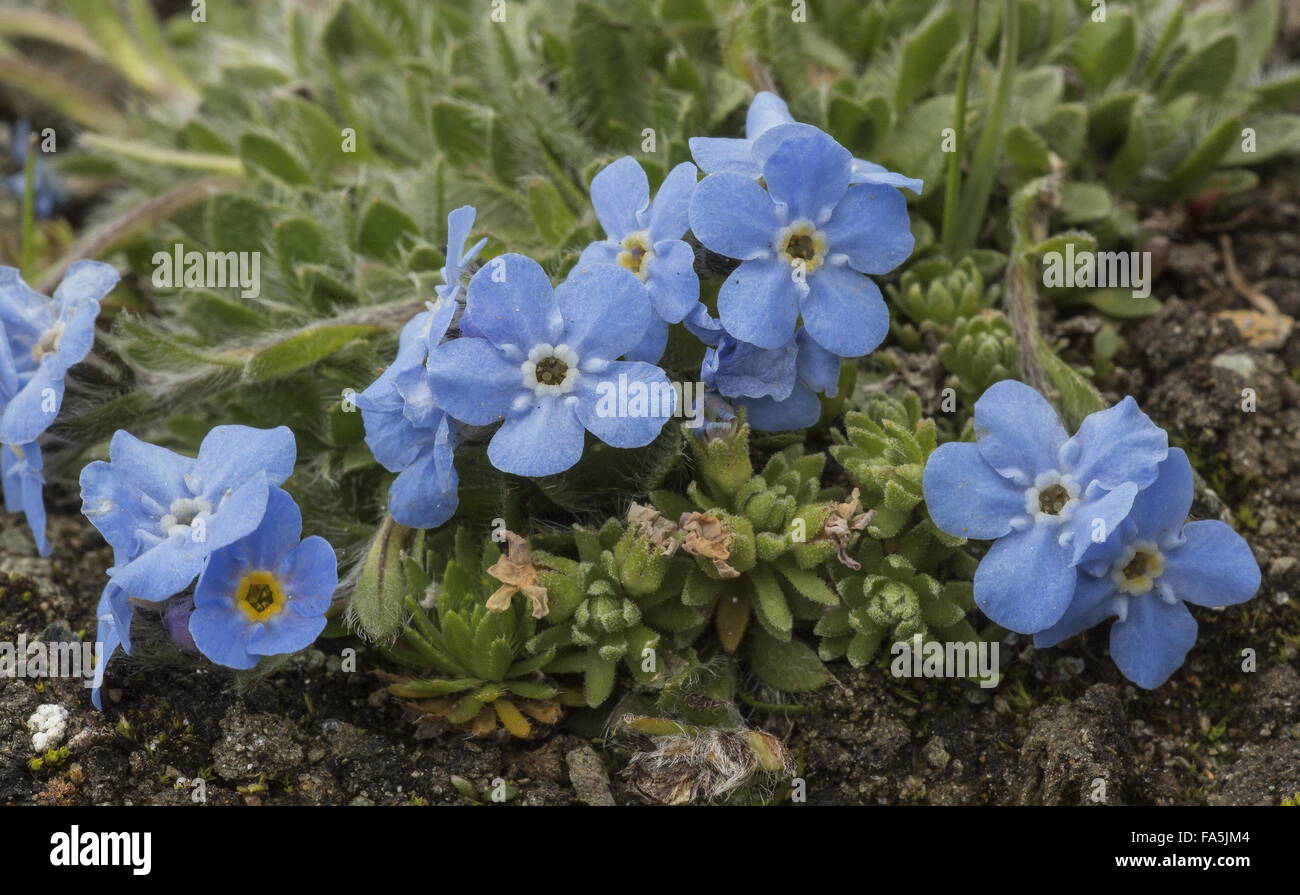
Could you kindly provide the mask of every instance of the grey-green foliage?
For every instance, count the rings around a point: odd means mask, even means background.
[[[621,663],[639,684],[654,685],[661,681],[663,666],[658,651],[664,633],[696,632],[702,627],[703,615],[679,602],[687,562],[666,556],[633,528],[611,519],[600,531],[573,529],[578,560],[541,552],[533,554],[539,569],[539,582],[548,589],[550,604],[544,628],[529,641],[528,648],[532,653],[558,653],[544,668],[549,673],[577,673],[583,676],[583,696],[592,708],[604,702],[613,691],[618,667]]]
[[[950,375],[946,381],[968,405],[972,405],[988,387],[1004,379],[1019,377],[1018,345],[1012,328],[1005,315],[993,310],[987,310],[974,317],[959,318],[939,349],[939,359]]]
[[[987,285],[973,257],[965,256],[955,265],[943,259],[934,259],[914,265],[904,272],[897,283],[887,286],[887,293],[897,314],[893,322],[894,331],[908,350],[920,350],[923,345],[923,335],[933,333],[938,340],[945,340],[960,319],[972,317],[996,305],[1000,297],[1000,288],[995,284]]]
[[[525,600],[517,599],[503,612],[489,610],[486,600],[501,584],[487,573],[502,554],[490,540],[479,551],[468,533],[463,529],[437,538],[435,549],[426,549],[424,537],[417,537],[410,554],[401,562],[405,593],[404,607],[411,617],[398,640],[385,647],[386,653],[413,671],[388,686],[392,695],[420,701],[418,707],[453,724],[493,728],[497,719],[515,736],[529,736],[533,730],[525,714],[549,723],[559,719],[558,688],[539,673],[556,655],[551,649],[529,655],[524,646],[538,628]]]
[[[844,602],[826,614],[815,626],[820,640],[819,653],[825,661],[845,657],[857,668],[872,660],[883,643],[910,642],[918,633],[925,640],[974,642],[978,636],[965,617],[974,606],[970,578],[974,571],[970,557],[938,537],[936,528],[923,521],[912,526],[900,539],[884,542],[864,537],[854,555],[862,569],[842,571],[836,587]]]
[[[864,506],[875,509],[875,515],[867,530],[875,538],[894,538],[907,526],[923,499],[922,478],[926,460],[938,444],[934,420],[923,416],[919,395],[909,391],[897,397],[881,393],[872,394],[860,409],[845,414],[845,434],[834,433],[836,442],[830,449],[832,457],[843,467],[849,479],[860,491]]]

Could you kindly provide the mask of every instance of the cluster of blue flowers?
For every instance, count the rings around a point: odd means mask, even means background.
[[[707,346],[699,376],[708,388],[705,417],[727,420],[742,406],[755,429],[773,431],[810,427],[822,413],[819,395],[835,396],[842,360],[873,352],[888,332],[889,313],[872,278],[898,267],[914,248],[903,188],[920,194],[922,183],[856,158],[823,131],[794,121],[782,99],[760,92],[749,109],[745,139],[691,139],[693,159],[670,170],[653,199],[643,167],[625,156],[597,173],[590,196],[605,237],[590,244],[566,278],[555,286],[538,263],[519,254],[496,255],[463,281],[486,243],[468,244],[476,212],[468,206],[451,211],[439,298],[403,326],[395,360],[357,399],[369,448],[392,474],[388,510],[397,523],[416,528],[439,527],[459,505],[455,450],[468,428],[491,426],[488,460],[503,472],[529,477],[560,474],[580,461],[588,433],[612,447],[633,448],[650,444],[677,410],[678,393],[660,365],[672,325],[680,324]],[[976,443],[945,443],[932,454],[924,472],[924,495],[934,523],[949,534],[993,541],[973,581],[976,602],[992,620],[1047,647],[1113,616],[1110,652],[1125,675],[1145,688],[1159,686],[1180,666],[1196,638],[1196,623],[1184,603],[1219,607],[1251,598],[1260,584],[1259,569],[1246,543],[1223,522],[1185,523],[1192,501],[1192,467],[1130,398],[1087,418],[1071,437],[1041,394],[1010,379],[990,387],[975,406]],[[252,669],[263,657],[302,650],[320,634],[338,579],[335,550],[319,536],[302,539],[302,513],[282,485],[293,472],[297,448],[290,430],[218,425],[191,459],[117,431],[106,461],[91,462],[80,474],[83,511],[114,550],[97,613],[104,660],[97,668],[92,700],[100,707],[104,666],[119,646],[131,653],[131,616],[139,602],[159,605],[164,626],[176,644],[233,669]],[[0,267],[0,452],[6,508],[25,512],[42,556],[47,554],[40,438],[62,406],[66,370],[88,355],[101,302],[119,279],[111,266],[84,260],[73,265],[51,300],[29,289],[15,270]],[[738,262],[719,290],[716,318],[703,302],[688,230],[703,248]]]
[[[97,668],[92,699],[100,708],[104,666],[119,646],[130,654],[133,600],[166,605],[163,616],[173,639],[225,667],[251,669],[261,657],[294,652],[310,645],[325,627],[325,614],[338,583],[336,554],[324,539],[314,536],[301,541],[301,513],[289,494],[278,487],[292,474],[296,457],[295,437],[286,426],[268,430],[234,425],[213,427],[201,444],[197,458],[186,457],[118,430],[111,441],[108,460],[89,463],[81,473],[82,511],[113,548],[114,561],[97,610],[103,661]],[[192,599],[183,594],[198,579]]]
[[[1156,688],[1181,666],[1196,638],[1197,623],[1185,604],[1218,607],[1250,600],[1260,586],[1260,570],[1247,543],[1225,523],[1215,520],[1186,523],[1193,499],[1193,473],[1183,450],[1168,447],[1167,436],[1128,397],[1115,406],[1087,416],[1073,436],[1068,436],[1055,411],[1036,390],[1008,379],[989,388],[975,405],[976,442],[942,444],[930,457],[923,476],[924,496],[933,521],[948,534],[994,541],[978,567],[974,582],[975,601],[993,621],[1015,632],[1034,635],[1035,646],[1048,647],[1114,616],[1110,637],[1111,656],[1125,676],[1144,688]]]
[[[260,430],[242,426],[220,426],[209,431],[195,460],[144,442],[119,429],[111,441],[109,462],[90,462],[81,473],[82,510],[113,548],[114,563],[99,603],[97,642],[103,646],[91,697],[98,708],[106,663],[120,645],[130,653],[133,600],[164,604],[164,624],[174,640],[220,664],[239,669],[252,668],[261,657],[297,651],[312,643],[326,624],[324,616],[337,586],[337,561],[332,547],[319,536],[301,540],[301,514],[291,497],[278,487],[293,473],[296,444],[289,429]],[[51,299],[32,291],[14,268],[0,268],[0,442],[6,510],[25,513],[41,556],[51,553],[46,535],[40,438],[61,410],[68,370],[92,349],[101,300],[115,288],[120,277],[112,267],[92,260],[73,263]],[[193,597],[184,594],[197,577]]]
[[[695,138],[689,145],[706,178],[688,161],[673,167],[652,199],[646,173],[632,157],[619,158],[595,175],[590,198],[606,238],[590,243],[567,278],[554,288],[539,264],[519,254],[498,255],[473,274],[460,308],[460,277],[483,245],[463,251],[475,214],[469,206],[452,211],[440,302],[414,318],[402,332],[396,361],[358,397],[371,450],[382,465],[398,474],[389,492],[389,512],[401,525],[428,528],[449,520],[457,508],[454,450],[463,427],[500,424],[489,442],[488,460],[501,471],[529,477],[562,473],[580,460],[587,432],[609,445],[626,448],[648,445],[677,410],[675,390],[660,366],[671,325],[680,323],[709,347],[699,377],[713,394],[745,408],[751,425],[766,432],[808,427],[821,415],[818,394],[835,395],[842,358],[863,356],[876,348],[888,332],[889,312],[869,274],[885,274],[906,259],[914,246],[902,187],[919,192],[922,184],[852,156],[826,133],[793,120],[783,100],[761,92],[750,107],[745,140]],[[717,319],[702,302],[693,246],[683,239],[689,229],[706,249],[740,262],[720,288]],[[648,396],[638,412],[611,413],[605,398],[614,393]]]
[[[6,511],[24,512],[41,556],[49,554],[43,498],[43,461],[38,439],[54,421],[63,403],[67,370],[85,358],[91,348],[101,300],[115,288],[119,278],[112,266],[92,261],[79,261],[71,266],[52,299],[35,292],[23,280],[18,269],[0,266],[0,462]]]

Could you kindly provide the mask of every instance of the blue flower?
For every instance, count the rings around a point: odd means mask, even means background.
[[[813,426],[821,416],[820,393],[833,397],[837,391],[841,359],[819,346],[802,327],[790,342],[776,349],[763,349],[723,335],[717,347],[707,350],[701,369],[701,378],[709,388],[730,399],[733,405],[746,408],[748,423],[757,431],[783,431]]]
[[[454,466],[455,424],[436,404],[425,368],[430,349],[444,338],[457,307],[454,298],[446,298],[410,320],[401,333],[397,358],[389,368],[357,398],[366,432],[366,442],[376,459],[391,472],[398,473],[389,490],[389,512],[398,523],[412,528],[433,528],[449,520],[458,506],[458,477]]]
[[[12,513],[23,512],[36,544],[40,556],[48,556],[52,551],[46,535],[46,513],[42,498],[43,481],[43,463],[40,449],[36,441],[25,445],[0,445],[0,470],[6,511]]]
[[[501,471],[530,477],[559,473],[575,464],[583,452],[585,429],[612,446],[629,449],[651,443],[676,407],[666,373],[649,363],[617,360],[642,341],[653,314],[646,290],[634,274],[616,265],[595,264],[574,271],[554,290],[538,263],[514,253],[499,256],[480,269],[470,282],[463,330],[476,335],[447,341],[429,353],[429,379],[438,404],[455,419],[472,426],[503,422],[488,444],[488,459]]]
[[[138,439],[121,429],[112,437],[109,462],[93,461],[83,469],[80,479],[84,513],[114,549],[115,565],[109,572],[114,584],[132,597],[156,603],[181,591],[202,571],[210,553],[249,534],[263,518],[270,486],[282,483],[293,471],[296,449],[293,433],[286,427],[267,430],[235,425],[214,427],[202,441],[197,458],[189,458]]]
[[[722,325],[731,336],[762,348],[778,348],[792,340],[800,315],[810,336],[828,351],[843,357],[863,356],[878,346],[888,332],[889,314],[876,284],[864,274],[886,274],[909,256],[914,244],[905,200],[894,187],[871,184],[849,185],[851,158],[847,150],[824,134],[814,133],[784,141],[762,167],[766,190],[744,175],[725,172],[710,175],[697,185],[688,214],[694,235],[710,250],[743,261],[722,285],[717,302]]]
[[[28,288],[17,269],[0,266],[0,444],[23,445],[32,442],[52,424],[62,404],[67,370],[86,356],[94,342],[94,327],[102,299],[116,286],[119,276],[111,266],[99,262],[84,260],[72,264],[51,300]]]
[[[440,300],[412,318],[402,329],[396,360],[357,398],[366,432],[365,441],[380,464],[397,475],[389,490],[389,512],[398,523],[412,528],[434,528],[449,520],[458,506],[458,478],[454,465],[454,450],[458,426],[436,405],[425,368],[430,350],[444,339],[458,308],[461,272],[474,260],[486,242],[484,238],[467,251],[463,250],[476,215],[473,206],[462,206],[448,214],[447,264],[441,270],[445,283],[437,288]]]
[[[1110,654],[1125,677],[1149,690],[1161,685],[1181,666],[1197,635],[1197,623],[1185,603],[1214,607],[1237,604],[1252,598],[1261,584],[1260,569],[1249,546],[1232,528],[1217,519],[1185,523],[1193,500],[1193,472],[1189,461],[1182,449],[1173,448],[1159,468],[1159,478],[1136,496],[1130,515],[1099,551],[1084,562],[1074,596],[1064,616],[1050,628],[1035,634],[1035,647],[1048,648],[1113,616],[1118,619],[1110,628]]]
[[[1154,425],[1129,396],[1115,406],[1086,416],[1074,437],[1069,437],[1048,401],[1027,385],[1006,379],[990,387],[976,403],[974,417],[976,443],[951,442],[939,446],[929,457],[923,476],[923,497],[937,527],[954,536],[996,540],[978,566],[974,581],[974,599],[990,620],[1025,635],[1047,629],[1061,620],[1076,589],[1077,564],[1106,541],[1127,518],[1137,494],[1156,480],[1159,465],[1168,453],[1166,433]]]
[[[216,663],[240,670],[254,667],[261,657],[295,652],[309,646],[326,626],[325,614],[338,583],[336,554],[329,543],[317,535],[300,541],[302,516],[294,500],[280,488],[271,488],[263,520],[251,534],[213,553],[194,591],[194,610],[189,619],[189,631],[198,650]]]
[[[627,359],[655,363],[661,358],[667,341],[669,324],[680,322],[699,305],[699,281],[694,269],[694,249],[681,239],[688,228],[688,210],[697,175],[695,166],[685,161],[672,169],[664,180],[652,204],[647,177],[638,161],[626,155],[607,166],[596,175],[591,184],[592,202],[607,239],[591,243],[582,253],[578,266],[613,262],[631,271],[643,282],[655,314],[641,343],[626,354]]]
[[[35,159],[34,182],[34,214],[39,219],[48,219],[66,199],[66,190],[58,175],[47,166],[42,153]],[[11,158],[21,169],[26,165],[30,127],[29,121],[23,120],[15,125],[11,140]],[[25,196],[25,171],[21,171],[6,178],[6,184],[11,193],[20,200]]]
[[[795,122],[784,100],[770,92],[762,91],[755,96],[747,113],[746,139],[695,137],[688,141],[695,163],[707,174],[726,171],[757,179],[762,173],[765,162],[786,139],[821,131],[813,126]],[[885,185],[908,189],[920,196],[924,181],[887,171],[882,165],[854,157],[851,161],[851,182]]]
[[[41,556],[52,552],[46,536],[41,452],[36,439],[52,424],[62,404],[67,370],[86,356],[92,346],[99,301],[114,288],[119,278],[115,270],[106,264],[85,260],[73,263],[51,301],[28,287],[15,268],[0,267],[0,468],[7,511],[24,512]]]

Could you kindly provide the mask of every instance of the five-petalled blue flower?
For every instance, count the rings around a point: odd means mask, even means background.
[[[190,458],[140,440],[121,429],[114,435],[109,448],[110,461],[93,461],[81,471],[82,511],[114,549],[115,567],[109,571],[113,584],[131,597],[157,603],[181,591],[200,574],[211,552],[248,535],[263,519],[270,487],[282,483],[292,473],[296,452],[294,436],[286,426],[268,430],[235,425],[215,426],[201,442],[197,458]]]
[[[398,474],[389,490],[389,512],[399,524],[416,528],[432,528],[447,522],[458,506],[458,478],[454,465],[454,451],[458,425],[439,408],[431,391],[425,367],[430,350],[444,339],[458,308],[461,272],[475,259],[487,240],[481,240],[467,251],[463,250],[476,215],[473,206],[463,206],[448,214],[447,262],[442,271],[445,283],[436,288],[441,300],[411,319],[402,330],[395,360],[355,401],[362,414],[367,443],[376,459],[388,470]]]
[[[1035,390],[1016,380],[1004,380],[990,387],[976,403],[974,417],[976,443],[952,442],[939,446],[928,459],[922,482],[926,504],[935,525],[951,535],[995,541],[979,564],[974,581],[974,600],[989,618],[1012,631],[1028,634],[1048,629],[1063,617],[1076,590],[1079,562],[1109,539],[1127,518],[1138,492],[1156,480],[1159,465],[1168,454],[1167,435],[1140,411],[1131,397],[1085,418],[1074,436],[1068,436],[1052,406]]]
[[[789,138],[822,132],[813,126],[796,122],[783,99],[767,90],[757,93],[747,112],[745,138],[694,137],[688,141],[695,163],[708,175],[724,171],[741,174],[756,180],[762,175],[765,162],[782,143]],[[851,182],[878,184],[908,189],[920,195],[924,186],[921,180],[888,171],[881,165],[863,159],[853,158],[851,169]]]
[[[696,167],[687,161],[675,166],[667,175],[652,203],[645,171],[635,159],[625,156],[605,167],[592,179],[591,201],[607,238],[590,244],[581,255],[579,266],[613,262],[631,271],[644,283],[654,314],[640,343],[626,354],[627,359],[655,363],[663,356],[670,324],[680,322],[699,305],[699,281],[694,269],[694,250],[681,238],[688,228],[688,210],[697,175]]]
[[[1261,583],[1260,569],[1250,548],[1239,534],[1218,519],[1185,523],[1193,501],[1193,476],[1190,462],[1182,449],[1172,448],[1161,464],[1157,481],[1137,494],[1129,515],[1116,532],[1081,564],[1076,590],[1065,614],[1053,626],[1034,635],[1035,647],[1046,648],[1115,616],[1109,635],[1111,656],[1125,676],[1149,690],[1162,685],[1181,664],[1197,637],[1197,623],[1185,604],[1218,607],[1244,602],[1254,596]]]
[[[708,249],[742,261],[722,285],[717,302],[722,326],[733,337],[761,348],[778,348],[790,342],[801,316],[809,335],[826,350],[843,357],[863,356],[877,347],[888,333],[889,315],[878,287],[866,274],[886,274],[909,256],[914,246],[905,199],[895,187],[875,184],[850,185],[852,160],[850,153],[828,136],[816,131],[783,141],[762,166],[766,189],[745,175],[726,171],[709,175],[696,186],[688,215],[693,233]]]
[[[216,663],[240,670],[254,667],[261,657],[295,652],[312,644],[327,623],[324,616],[338,583],[336,554],[329,543],[317,535],[300,541],[302,523],[300,509],[286,491],[271,488],[263,520],[251,534],[213,553],[194,591],[194,611],[189,617],[189,632],[197,649]]]
[[[554,290],[540,264],[519,254],[507,254],[494,259],[478,271],[470,282],[463,330],[475,334],[448,341],[431,351],[428,362],[430,383],[439,406],[456,419],[473,426],[502,422],[489,443],[488,458],[501,471],[530,477],[562,472],[578,461],[584,449],[584,428],[611,446],[625,448],[645,446],[657,436],[676,405],[657,400],[645,415],[601,412],[610,387],[644,391],[662,397],[673,395],[665,372],[646,362],[617,360],[641,342],[651,318],[650,300],[640,280],[627,269],[613,264],[595,264],[575,270]]]

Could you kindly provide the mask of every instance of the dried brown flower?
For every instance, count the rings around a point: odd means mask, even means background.
[[[682,546],[689,553],[711,560],[718,573],[725,578],[736,578],[741,574],[726,562],[730,557],[730,548],[733,537],[731,533],[718,517],[710,514],[696,512],[682,514],[679,520],[679,527],[685,536]]]
[[[504,612],[509,608],[515,594],[522,592],[530,602],[533,618],[543,618],[549,613],[548,594],[546,588],[538,584],[538,569],[532,564],[531,552],[526,540],[513,532],[506,531],[507,551],[488,570],[488,574],[502,582],[502,586],[489,597],[486,606],[492,612]]]

